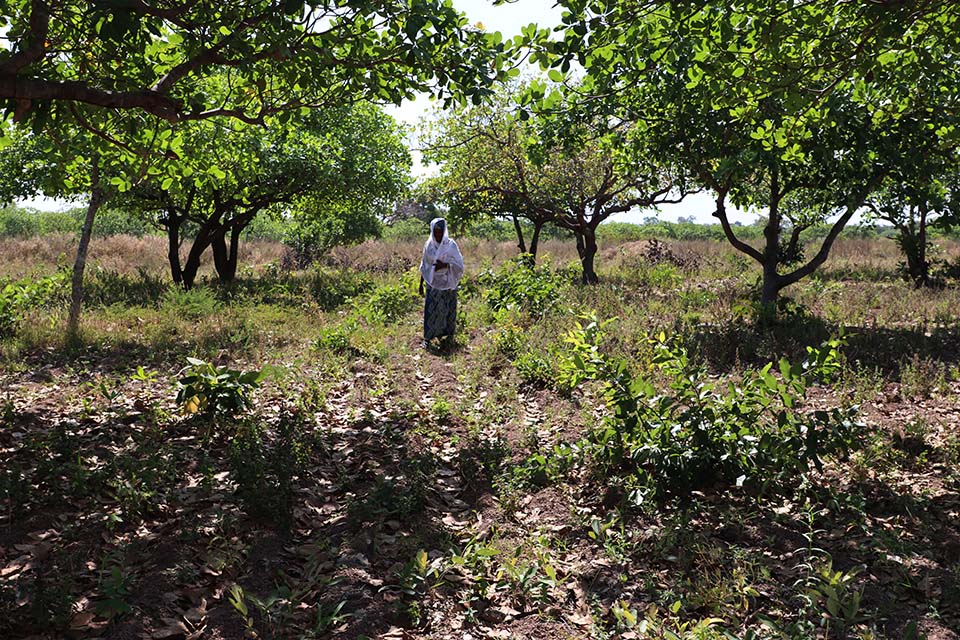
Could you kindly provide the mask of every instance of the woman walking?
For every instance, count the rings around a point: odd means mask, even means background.
[[[424,285],[426,284],[424,315],[424,346],[428,347],[432,338],[445,338],[448,342],[452,342],[456,321],[456,289],[464,270],[463,258],[455,241],[448,236],[446,221],[442,218],[436,218],[430,222],[431,229],[430,236],[424,246],[420,270],[420,294],[424,296]]]

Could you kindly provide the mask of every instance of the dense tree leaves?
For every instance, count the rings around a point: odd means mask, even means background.
[[[118,202],[148,215],[168,232],[170,269],[175,282],[189,288],[193,285],[202,254],[211,247],[219,279],[229,281],[235,277],[241,233],[259,213],[268,212],[290,219],[300,230],[298,238],[307,250],[321,251],[310,243],[356,241],[377,232],[377,214],[388,207],[404,190],[411,161],[395,122],[372,105],[356,105],[308,112],[294,125],[271,119],[266,128],[233,125],[220,119],[194,123],[184,130],[184,155],[178,174],[152,176],[120,196]],[[194,233],[194,241],[181,267],[179,248],[183,231]]]
[[[938,2],[858,3],[754,1],[733,4],[712,2],[662,2],[628,3],[615,0],[561,1],[566,10],[558,41],[527,33],[515,45],[539,44],[535,56],[560,79],[577,62],[585,72],[584,81],[568,89],[580,98],[580,109],[591,117],[630,122],[639,144],[634,154],[654,148],[657,154],[672,158],[718,196],[715,214],[733,245],[756,260],[763,268],[762,301],[772,304],[781,289],[812,273],[826,259],[836,236],[873,190],[919,147],[940,152],[956,144],[957,68],[955,62],[960,45],[954,25],[960,14],[952,4]],[[727,220],[725,202],[728,197],[738,205],[766,208],[765,246],[759,250],[739,240]],[[800,231],[831,218],[833,224],[820,248],[801,265]],[[556,98],[528,95],[537,108],[555,108]]]
[[[72,103],[112,109],[142,111],[170,121],[196,120],[221,114],[260,124],[271,114],[305,106],[319,106],[363,100],[398,102],[424,90],[444,99],[482,99],[501,70],[503,47],[496,36],[469,26],[465,17],[446,0],[350,0],[335,5],[294,0],[240,0],[233,2],[79,2],[75,0],[4,0],[0,5],[8,48],[0,52],[0,100],[5,101],[6,115],[41,126],[64,115]],[[228,91],[211,90],[210,78],[227,83]]]
[[[535,57],[544,64],[566,71],[576,62],[589,73],[585,92],[602,102],[610,96],[645,83],[652,72],[683,75],[688,88],[705,87],[714,109],[728,111],[736,120],[753,125],[754,132],[781,148],[803,136],[809,125],[831,123],[825,101],[834,93],[849,94],[879,121],[927,107],[955,109],[959,100],[957,58],[960,48],[960,6],[944,0],[896,2],[834,2],[823,0],[799,3],[788,0],[751,0],[732,4],[702,0],[696,2],[596,0],[560,0],[566,9],[557,39],[551,42],[533,33],[517,39],[517,44],[542,43]],[[767,117],[762,105],[767,98],[782,99],[787,116],[775,127],[762,126]],[[939,137],[955,139],[958,131],[951,123],[934,129]]]
[[[521,250],[535,255],[540,228],[551,223],[573,233],[577,237],[585,282],[595,282],[596,227],[614,214],[683,198],[683,182],[668,166],[641,154],[623,155],[619,151],[631,133],[630,127],[609,127],[596,121],[544,115],[523,120],[516,117],[523,86],[507,86],[492,104],[459,110],[439,120],[427,140],[425,158],[443,164],[434,185],[451,207],[453,215],[460,218],[490,215],[514,220]],[[518,217],[532,222],[535,231],[529,247],[525,245]]]

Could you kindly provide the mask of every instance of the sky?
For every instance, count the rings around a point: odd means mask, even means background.
[[[500,31],[505,39],[518,34],[523,26],[533,23],[546,27],[560,24],[562,11],[554,5],[554,0],[518,0],[495,6],[491,0],[453,0],[453,4],[466,15],[473,24],[479,23],[488,31]],[[681,204],[665,205],[660,208],[660,219],[675,221],[681,217],[693,217],[698,223],[716,223],[711,215],[715,208],[713,198],[707,193],[689,195]],[[406,102],[398,107],[390,105],[386,109],[394,118],[412,128],[428,113],[435,104],[424,96],[414,101]],[[614,216],[611,220],[639,223],[656,212],[649,210],[636,210]],[[44,198],[20,203],[42,209],[56,209],[64,207],[64,202]],[[728,204],[728,211],[731,221],[749,223],[756,219],[756,214],[748,214],[737,210]],[[414,152],[415,174],[422,175],[430,170],[419,164],[419,154]],[[415,145],[415,138],[411,137],[410,143]]]

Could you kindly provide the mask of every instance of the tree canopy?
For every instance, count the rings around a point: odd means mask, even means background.
[[[394,121],[373,105],[353,105],[309,112],[293,123],[269,120],[267,128],[253,127],[218,119],[195,123],[185,129],[184,177],[155,176],[143,181],[119,197],[117,203],[148,215],[167,232],[169,241],[168,253],[173,280],[187,287],[193,286],[203,253],[211,247],[219,279],[229,281],[235,277],[240,236],[255,217],[265,211],[284,216],[301,227],[301,243],[357,240],[377,232],[377,215],[404,192],[411,160]],[[179,249],[183,232],[194,233],[194,241],[181,268]],[[208,172],[203,181],[194,180],[193,175]]]
[[[426,158],[443,164],[436,184],[456,213],[462,216],[490,215],[513,218],[519,236],[521,251],[526,251],[518,218],[529,220],[535,227],[530,252],[535,254],[540,228],[549,223],[570,231],[577,238],[585,282],[595,282],[596,227],[616,213],[682,199],[685,181],[657,157],[640,154],[625,155],[619,152],[632,131],[629,125],[610,127],[606,122],[579,118],[568,121],[565,113],[523,119],[517,118],[523,86],[508,84],[491,104],[461,108],[440,119],[427,144]]]
[[[227,116],[262,124],[267,116],[294,109],[369,100],[397,103],[419,91],[431,92],[441,99],[481,99],[501,72],[504,48],[497,34],[487,34],[468,25],[467,19],[445,0],[350,0],[334,4],[287,0],[194,1],[181,3],[115,2],[80,2],[76,0],[3,0],[0,5],[7,46],[0,51],[0,98],[8,116],[40,126],[65,116],[78,104],[110,109],[141,111],[172,122]],[[223,82],[225,92],[210,86]]]

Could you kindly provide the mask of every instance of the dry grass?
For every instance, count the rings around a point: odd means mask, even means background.
[[[87,268],[127,274],[137,273],[141,268],[150,274],[168,273],[166,237],[154,236],[139,237],[123,235],[91,239]],[[71,235],[18,239],[14,238],[0,239],[0,253],[4,258],[0,265],[0,277],[19,278],[38,273],[51,273],[59,267],[72,265],[76,250],[76,237]],[[284,250],[283,244],[267,241],[253,241],[241,243],[240,268],[257,268],[279,259]],[[202,262],[201,274],[212,274],[212,257],[207,251]],[[184,260],[188,247],[181,247],[181,256]]]

